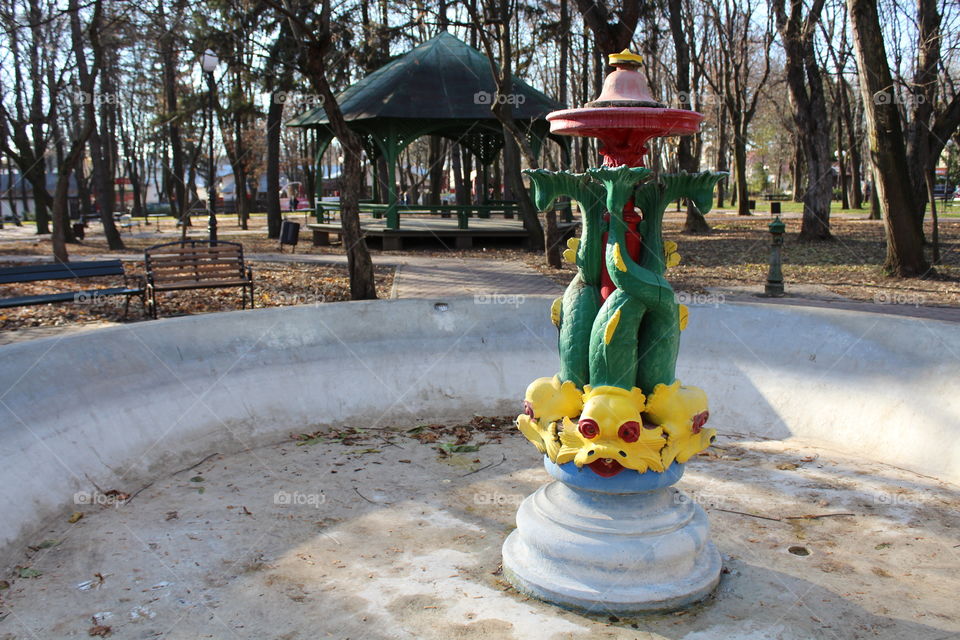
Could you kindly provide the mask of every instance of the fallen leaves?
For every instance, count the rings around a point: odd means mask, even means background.
[[[68,519],[68,522],[72,524],[77,522],[84,517],[83,513],[78,511],[73,513]]]
[[[111,627],[106,625],[96,625],[88,629],[88,635],[92,637],[108,637],[112,632]]]
[[[352,446],[366,444],[373,438],[372,434],[364,430],[351,427],[334,428],[307,433],[295,434],[291,434],[291,439],[296,441],[297,446],[308,446],[324,442],[338,442],[343,445]],[[364,452],[372,452],[372,450]]]
[[[250,262],[255,277],[255,306],[259,308],[350,300],[349,278],[346,266],[291,263]],[[110,296],[96,299],[87,304],[63,303],[11,308],[0,317],[0,330],[14,330],[36,327],[49,327],[100,322],[123,322],[125,301],[124,296]],[[205,289],[162,294],[158,297],[160,312],[163,316],[184,315],[208,312],[232,311],[241,308],[241,293],[239,288]],[[60,281],[42,281],[27,283],[7,284],[0,286],[0,297],[47,294],[73,290],[75,283]],[[377,292],[380,297],[388,297],[395,271],[394,267],[374,267]],[[85,278],[83,286],[86,290],[125,286],[122,277]],[[131,298],[128,320],[132,321],[144,319],[138,298]],[[124,262],[128,276],[136,277],[144,273],[143,262]],[[18,253],[13,242],[4,244],[3,254]],[[152,239],[141,247],[131,245],[130,250],[139,250],[159,241]],[[1,263],[4,268],[24,263],[15,261]],[[245,252],[254,252],[248,241],[244,239]],[[77,253],[79,259],[84,259],[76,247],[71,247],[71,253]],[[276,252],[276,245],[272,243],[265,251]],[[104,245],[99,253],[110,253]]]
[[[28,545],[28,548],[32,551],[37,551],[54,547],[60,544],[61,541],[56,539],[46,539],[36,545]]]
[[[434,423],[430,424],[419,425],[406,431],[407,436],[416,440],[422,444],[433,444],[443,439],[453,441],[440,443],[437,448],[441,453],[461,453],[478,451],[480,446],[491,443],[499,443],[505,433],[512,432],[514,428],[513,417],[496,417],[474,416],[468,424],[448,425]],[[474,438],[479,436],[486,436],[485,440],[481,442],[470,444]]]
[[[438,446],[444,451],[451,453],[458,453],[475,452],[479,451],[481,445],[458,444],[442,443]]]

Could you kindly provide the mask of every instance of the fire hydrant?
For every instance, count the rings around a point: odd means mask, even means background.
[[[783,245],[783,237],[786,226],[778,216],[767,226],[772,236],[772,240],[769,269],[767,281],[765,288],[765,295],[769,297],[782,297],[784,294],[784,286],[781,266],[782,262],[781,249]]]

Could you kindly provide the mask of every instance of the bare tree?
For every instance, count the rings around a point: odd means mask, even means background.
[[[712,52],[718,56],[718,65],[708,65],[702,50],[696,61],[712,89],[722,100],[731,125],[738,215],[751,215],[748,201],[747,166],[747,148],[750,124],[756,112],[763,88],[770,76],[770,49],[773,38],[772,16],[768,16],[763,28],[757,29],[754,0],[745,0],[737,4],[730,0],[713,0],[705,4],[706,18],[712,22],[717,35],[717,42]]]
[[[923,251],[922,239],[914,220],[918,207],[912,186],[904,136],[897,105],[892,91],[893,83],[875,0],[847,0],[854,40],[862,99],[865,109],[870,154],[877,197],[884,216],[887,244],[885,267],[891,274],[909,277],[925,275],[930,270]]]
[[[937,0],[916,0],[917,37],[914,73],[908,89],[913,99],[909,100],[910,110],[905,132],[911,184],[918,208],[914,216],[914,222],[922,238],[924,216],[935,169],[945,145],[960,125],[960,92],[953,86],[953,96],[943,95],[940,76],[942,68],[948,84],[952,84],[949,77],[949,66],[943,64],[941,49],[944,35],[941,30],[942,19]]]
[[[683,0],[668,0],[668,14],[670,29],[674,47],[676,63],[675,84],[680,107],[684,109],[692,109],[693,98],[690,80],[691,62],[690,45],[687,39],[688,33],[685,27],[686,20]],[[699,170],[699,159],[693,152],[693,140],[687,136],[682,136],[679,141],[677,151],[677,163],[680,170],[692,173]],[[697,234],[709,233],[711,229],[704,216],[692,201],[687,202],[687,212],[683,232]]]
[[[513,73],[514,55],[511,34],[511,17],[515,11],[516,0],[492,0],[486,12],[489,24],[495,29],[496,35],[492,36],[484,29],[478,29],[478,34],[489,59],[496,89],[490,108],[503,128],[503,161],[504,179],[512,194],[517,200],[524,227],[529,233],[528,247],[532,250],[544,250],[547,245],[537,211],[527,194],[521,172],[521,156],[526,159],[529,168],[538,168],[539,164],[527,137],[513,119]],[[472,20],[478,25],[483,21],[471,4]],[[494,43],[498,46],[495,52]]]
[[[297,66],[323,100],[323,106],[333,133],[337,138],[343,151],[341,205],[341,221],[343,242],[347,255],[352,299],[377,299],[372,261],[364,240],[359,219],[359,203],[363,187],[363,175],[361,169],[362,146],[359,138],[348,126],[328,80],[329,62],[335,52],[331,28],[331,10],[329,0],[323,0],[318,13],[313,2],[301,0],[268,0],[264,1],[289,20],[291,29],[299,45]]]
[[[618,12],[606,4],[605,0],[577,0],[577,5],[585,23],[594,34],[597,51],[600,55],[616,53],[630,46],[644,5],[653,3],[646,3],[639,0],[627,0],[622,3],[622,9]]]
[[[91,41],[99,49],[95,56],[100,62],[100,71],[101,92],[96,94],[92,88],[88,94],[85,88],[81,90],[84,122],[93,122],[88,139],[92,171],[93,190],[105,236],[110,250],[122,250],[124,245],[113,218],[115,202],[115,184],[116,170],[114,162],[116,157],[115,141],[116,115],[116,87],[109,71],[103,68],[104,62],[113,58],[104,55],[101,11],[99,1],[94,21],[90,23]],[[76,54],[77,73],[81,87],[95,87],[92,77],[96,72],[90,70],[82,51]],[[97,109],[100,105],[101,128],[97,128]],[[83,41],[79,34],[74,33],[74,46]]]
[[[44,55],[44,51],[57,48],[58,23],[45,13],[39,0],[29,0],[23,8],[17,0],[8,0],[3,8],[4,29],[8,35],[11,81],[4,89],[4,97],[0,102],[0,127],[4,131],[0,137],[1,151],[15,162],[20,172],[21,179],[29,181],[32,192],[37,234],[50,234],[49,212],[53,199],[47,189],[47,154],[54,141],[52,124],[56,117],[57,101],[63,85],[63,72],[58,74],[53,83],[49,83],[51,58]],[[7,99],[8,91],[13,105],[9,104]]]
[[[814,40],[825,0],[814,0],[804,16],[804,0],[789,0],[789,11],[784,0],[777,0],[773,4],[778,28],[786,55],[785,73],[790,95],[797,134],[805,155],[807,183],[803,198],[804,205],[800,236],[804,240],[830,240],[830,213],[833,189],[833,172],[830,139],[830,120],[827,115],[826,102],[822,71],[818,63],[814,47]]]

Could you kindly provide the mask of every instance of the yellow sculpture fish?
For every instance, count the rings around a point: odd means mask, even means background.
[[[517,426],[524,436],[534,444],[541,453],[545,453],[555,463],[560,448],[560,444],[557,433],[557,422],[565,417],[579,415],[583,405],[582,394],[572,381],[561,382],[559,376],[539,378],[531,383],[526,390],[524,404],[524,413],[517,417]]]
[[[661,452],[662,465],[667,468],[674,460],[684,464],[693,456],[709,447],[716,434],[716,430],[703,428],[709,417],[707,398],[703,390],[696,387],[683,387],[679,380],[670,385],[658,384],[646,405],[645,414],[650,421],[663,427],[667,434],[667,443]]]
[[[592,388],[588,386],[583,397],[584,405],[577,424],[565,416],[560,437],[561,447],[556,460],[558,464],[573,461],[579,468],[586,464],[596,473],[604,477],[611,477],[626,468],[642,473],[648,470],[663,471],[663,466],[659,451],[664,445],[663,431],[659,426],[643,424],[642,413],[645,407],[645,398],[639,387],[627,390],[611,386],[603,386]]]

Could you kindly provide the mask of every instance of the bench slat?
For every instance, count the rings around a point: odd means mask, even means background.
[[[154,276],[153,282],[157,283],[190,281],[195,282],[206,282],[212,280],[223,280],[229,278],[238,278],[245,281],[244,275],[235,269],[231,271],[220,271],[209,273],[194,274],[188,273],[183,273],[174,275]]]
[[[14,267],[0,268],[0,284],[4,284],[48,280],[60,280],[91,277],[120,275],[124,274],[122,263],[118,260],[111,261],[96,261],[86,262],[28,265]]]
[[[198,270],[211,269],[215,270],[220,269],[229,269],[240,270],[242,266],[238,261],[210,261],[206,262],[180,263],[162,263],[158,265],[151,265],[151,271],[156,272],[166,272],[183,270],[187,271]]]
[[[241,271],[241,265],[237,263],[217,262],[218,263],[208,262],[210,263],[180,264],[170,264],[154,265],[151,270],[154,274],[159,273],[174,273],[182,271],[207,271],[226,270]]]
[[[237,257],[242,255],[242,251],[235,249],[222,251],[213,251],[209,252],[192,250],[188,252],[169,253],[165,252],[148,253],[147,255],[151,260],[162,259],[191,259],[199,257]]]
[[[243,248],[231,245],[218,246],[211,247],[185,247],[179,248],[163,247],[154,251],[147,250],[148,254],[152,256],[161,255],[205,254],[232,253],[241,253]]]
[[[66,292],[16,297],[12,298],[0,299],[0,308],[9,308],[42,304],[76,301],[88,301],[99,297],[125,295],[139,295],[143,292],[139,289],[130,289],[122,287],[97,290],[92,290],[77,292]]]
[[[241,261],[238,257],[233,259],[211,256],[209,257],[199,257],[195,259],[184,259],[180,258],[172,259],[151,259],[149,264],[153,267],[171,267],[184,266],[188,267],[196,265],[209,264],[230,264],[239,265]]]
[[[153,287],[157,291],[170,291],[194,289],[245,286],[250,284],[250,280],[233,279],[235,280],[225,280],[203,281],[199,282],[193,281],[188,281],[177,283],[158,284]]]
[[[210,258],[212,259],[202,260],[182,261],[184,260],[152,262],[150,264],[151,269],[164,269],[183,268],[188,269],[205,266],[219,266],[224,265],[239,268],[243,265],[242,261],[238,259],[224,259]]]

